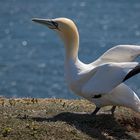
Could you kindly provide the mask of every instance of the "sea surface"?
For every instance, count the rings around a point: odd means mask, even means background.
[[[89,63],[95,60],[108,49],[119,44],[135,44],[140,45],[140,0],[0,0],[0,95],[8,97],[39,97],[46,98],[44,97],[53,98],[79,98],[68,89],[64,76],[64,56],[65,54],[63,44],[57,35],[52,31],[31,21],[33,17],[49,18],[66,17],[74,20],[78,28],[80,35],[80,44],[79,57],[84,63]],[[127,84],[140,95],[140,75],[138,75],[128,81]]]

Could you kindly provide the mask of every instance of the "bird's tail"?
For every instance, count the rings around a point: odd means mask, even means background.
[[[112,98],[109,99],[112,101],[113,105],[125,106],[126,107],[133,109],[135,111],[140,113],[140,98],[138,96],[133,90],[123,83],[121,84],[115,88],[113,90],[111,94],[109,95],[112,95]]]

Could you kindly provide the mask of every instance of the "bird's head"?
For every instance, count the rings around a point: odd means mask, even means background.
[[[75,39],[77,39],[77,36],[79,40],[79,36],[78,33],[77,28],[73,21],[67,18],[63,18],[49,19],[33,18],[32,21],[39,23],[46,26],[51,29],[57,32],[58,34],[59,32],[59,34],[66,44],[73,42],[75,42]]]

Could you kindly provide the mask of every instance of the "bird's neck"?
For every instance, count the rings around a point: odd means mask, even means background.
[[[65,57],[66,61],[73,60],[71,61],[76,61],[78,57],[79,42],[79,35],[77,30],[73,31],[75,32],[68,33],[65,39],[64,44],[65,42],[65,46],[66,56]]]
[[[67,45],[66,49],[66,53],[65,57],[66,61],[67,61],[71,60],[75,62],[78,57],[78,48],[79,48],[77,44],[76,43],[72,43],[72,44]]]

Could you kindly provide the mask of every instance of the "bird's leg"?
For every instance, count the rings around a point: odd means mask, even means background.
[[[113,106],[111,109],[112,116],[113,114],[114,116],[114,114],[116,107],[117,106]]]
[[[97,113],[100,109],[100,107],[96,107],[95,110],[90,114],[92,115],[96,115]]]

